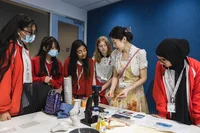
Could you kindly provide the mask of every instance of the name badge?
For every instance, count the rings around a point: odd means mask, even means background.
[[[105,77],[101,77],[102,82],[103,81],[107,81],[108,79]]]
[[[175,110],[175,103],[168,103],[167,106],[167,111],[173,113],[177,112]]]

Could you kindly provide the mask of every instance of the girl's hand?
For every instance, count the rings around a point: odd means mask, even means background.
[[[50,82],[52,78],[48,76],[46,76],[44,81],[45,83],[49,83]]]
[[[121,93],[117,95],[115,99],[122,98],[126,98],[128,94],[129,90],[128,89],[124,89],[124,91],[123,89]]]
[[[4,121],[12,119],[11,118],[11,116],[9,112],[5,112],[5,113],[0,114],[0,121]]]
[[[62,90],[63,90],[62,87],[62,86],[58,89],[56,89],[56,92],[61,94]]]
[[[114,97],[114,90],[110,89],[108,93],[105,95],[110,98]]]
[[[105,89],[103,84],[101,91],[98,93],[100,93],[105,90]]]

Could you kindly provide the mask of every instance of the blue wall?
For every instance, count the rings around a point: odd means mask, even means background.
[[[147,52],[147,58],[149,63],[148,70],[148,79],[144,86],[146,91],[150,83],[153,80],[155,71],[155,67],[157,60],[155,50],[158,44],[165,38],[173,37],[176,38],[184,38],[188,40],[190,44],[191,49],[190,56],[200,60],[200,38],[200,0],[125,0],[120,2],[100,8],[93,10],[88,12],[88,19],[87,44],[89,48],[89,55],[92,56],[95,48],[95,42],[98,37],[103,35],[108,37],[109,33],[113,27],[118,25],[127,27],[131,26],[134,37],[132,43],[137,47],[145,49]]]

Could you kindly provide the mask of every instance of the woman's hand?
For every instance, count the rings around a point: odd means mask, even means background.
[[[110,89],[108,93],[105,95],[110,98],[114,97],[114,90]]]
[[[122,90],[120,94],[117,95],[115,99],[122,98],[126,98],[128,94],[129,90],[130,89],[126,89]]]
[[[101,91],[99,91],[100,94],[103,90],[104,92],[105,87],[104,89],[104,86],[102,86]]]
[[[46,76],[44,81],[45,83],[49,83],[50,82],[52,78],[48,76]]]
[[[0,121],[4,121],[12,119],[11,118],[11,116],[9,112],[5,112],[5,113],[0,114]]]

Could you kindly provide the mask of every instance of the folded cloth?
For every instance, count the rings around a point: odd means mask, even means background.
[[[71,115],[69,113],[73,107],[73,105],[65,103],[61,103],[60,108],[60,109],[57,113],[57,118],[59,119],[63,118],[67,118]]]

